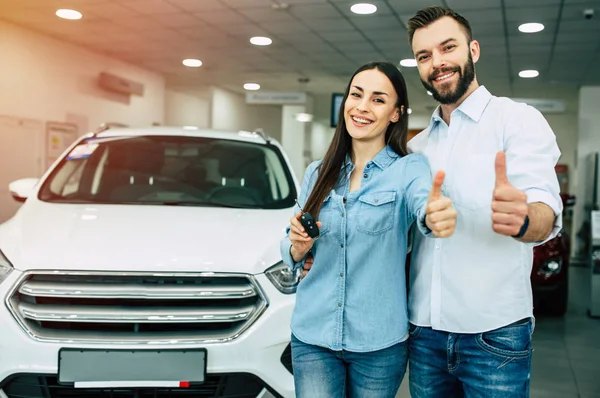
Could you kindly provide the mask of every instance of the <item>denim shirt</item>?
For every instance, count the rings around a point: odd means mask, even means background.
[[[386,348],[406,339],[408,328],[405,264],[409,229],[414,221],[423,235],[430,236],[430,231],[425,225],[425,209],[432,184],[430,168],[424,156],[415,153],[400,158],[388,145],[364,167],[360,189],[350,192],[350,175],[355,168],[348,155],[337,185],[325,199],[318,218],[322,223],[320,238],[315,241],[311,251],[315,261],[311,270],[299,284],[291,324],[292,333],[302,342],[338,351],[369,352]],[[302,184],[299,202],[303,207],[315,184],[320,160],[308,166]],[[304,259],[296,264],[290,254],[291,241],[287,235],[280,243],[283,262],[296,270],[303,265]]]

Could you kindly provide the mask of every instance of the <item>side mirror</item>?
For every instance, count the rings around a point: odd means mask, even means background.
[[[31,194],[37,184],[39,180],[38,178],[27,178],[14,181],[9,184],[9,190],[14,200],[21,203],[25,202],[26,200]]]

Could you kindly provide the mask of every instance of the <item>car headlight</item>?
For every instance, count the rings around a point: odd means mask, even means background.
[[[0,250],[0,283],[2,283],[8,276],[12,271],[13,267],[8,260]]]
[[[554,275],[559,274],[562,268],[562,261],[559,259],[555,259],[557,260],[552,260],[545,262],[543,266],[540,269],[540,273],[546,276]]]
[[[301,269],[294,271],[281,261],[264,272],[267,277],[275,286],[280,291],[285,294],[294,294],[300,281]]]

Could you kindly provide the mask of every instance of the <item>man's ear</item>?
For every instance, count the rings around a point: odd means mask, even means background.
[[[480,46],[478,41],[476,40],[472,40],[469,44],[469,49],[473,60],[473,64],[477,62],[480,56]]]

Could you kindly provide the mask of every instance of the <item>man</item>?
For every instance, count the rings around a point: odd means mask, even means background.
[[[553,132],[541,114],[532,107],[494,96],[477,83],[474,65],[480,57],[479,43],[473,39],[469,23],[455,11],[440,7],[428,7],[418,12],[408,23],[409,38],[423,85],[440,104],[433,114],[429,127],[410,141],[409,150],[425,154],[433,170],[446,170],[443,193],[452,199],[458,214],[454,236],[446,240],[423,238],[415,234],[411,262],[409,303],[410,335],[410,389],[413,398],[483,397],[488,398],[528,397],[531,365],[531,337],[534,327],[530,278],[533,256],[533,246],[553,238],[561,228],[562,203],[559,196],[559,186],[554,167],[560,155]]]

